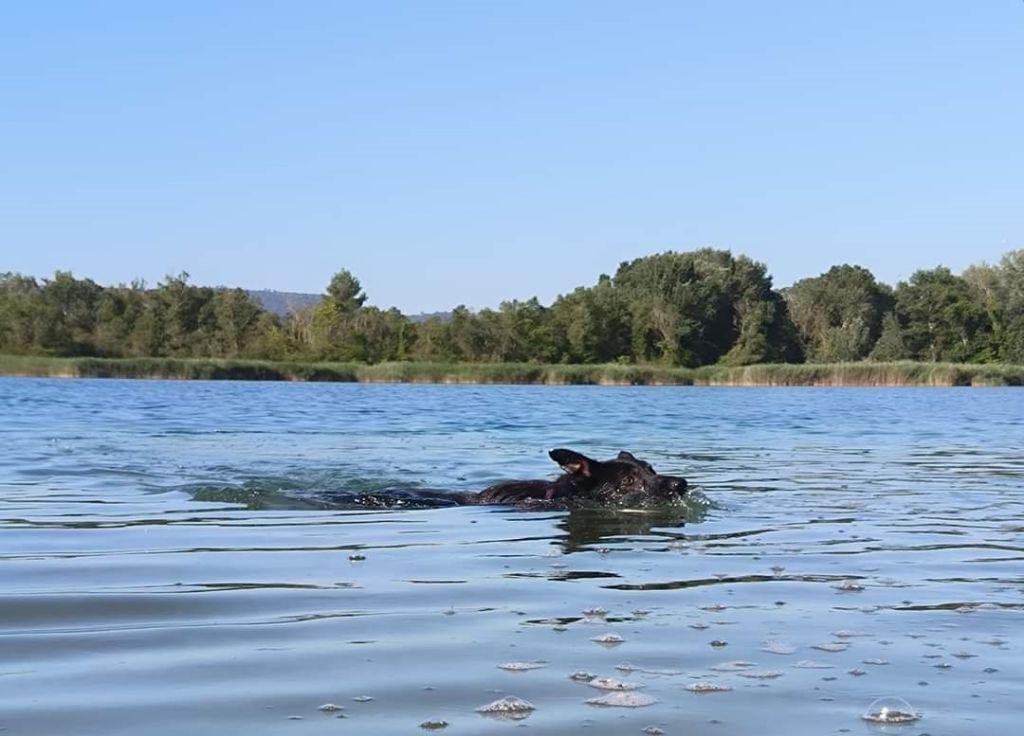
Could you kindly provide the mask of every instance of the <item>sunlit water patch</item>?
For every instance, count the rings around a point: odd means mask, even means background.
[[[505,733],[520,726],[534,733],[764,733],[767,724],[784,724],[788,734],[843,733],[882,729],[951,734],[1015,731],[1024,691],[1021,633],[1024,629],[1024,395],[1014,390],[749,389],[411,386],[4,380],[0,388],[0,729],[10,734],[355,733]],[[603,458],[626,448],[668,473],[686,476],[712,503],[703,508],[560,512],[471,507],[362,509],[336,502],[369,493],[402,497],[478,490],[500,479],[551,477],[547,449],[569,446]]]

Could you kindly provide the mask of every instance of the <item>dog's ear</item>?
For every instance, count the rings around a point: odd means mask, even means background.
[[[638,458],[626,451],[620,451],[617,456],[617,460],[621,462],[625,462],[653,473],[655,472],[654,468],[647,462]]]
[[[594,460],[574,451],[566,449],[554,449],[549,452],[549,456],[565,471],[570,474],[588,476],[592,474],[593,467],[597,464]]]

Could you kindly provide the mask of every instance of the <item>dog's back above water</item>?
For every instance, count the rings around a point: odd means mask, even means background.
[[[570,449],[553,449],[548,454],[564,471],[559,477],[546,480],[515,480],[499,482],[478,492],[462,492],[449,489],[424,487],[418,483],[394,484],[376,475],[351,477],[347,471],[343,477],[315,475],[310,478],[256,478],[233,484],[189,484],[180,488],[200,501],[238,503],[261,509],[423,509],[468,505],[508,505],[522,509],[559,510],[610,508],[622,510],[707,507],[709,502],[698,489],[690,489],[685,478],[657,473],[649,463],[623,451],[611,460],[598,461]]]
[[[554,480],[509,481],[496,484],[476,494],[460,494],[457,498],[458,502],[469,504],[512,504],[527,508],[568,508],[582,506],[641,507],[677,503],[685,500],[688,484],[684,478],[658,474],[650,464],[623,450],[613,460],[597,461],[570,449],[553,449],[548,454],[565,472]]]
[[[631,509],[678,506],[686,505],[690,500],[687,481],[681,477],[658,474],[649,463],[623,451],[611,460],[597,461],[571,449],[558,448],[550,451],[549,455],[563,470],[562,475],[550,480],[516,480],[500,482],[478,492],[456,492],[421,488],[387,488],[377,491],[326,490],[302,494],[305,501],[324,508],[432,508],[463,505],[507,505],[525,509],[558,509],[608,508]]]

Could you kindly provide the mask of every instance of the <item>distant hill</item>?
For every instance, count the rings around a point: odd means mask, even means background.
[[[315,305],[321,301],[323,295],[317,294],[283,292],[272,290],[248,290],[248,295],[257,301],[269,312],[282,316],[296,310]]]
[[[427,321],[431,319],[437,319],[443,322],[448,322],[451,318],[451,312],[445,311],[440,312],[426,313],[421,313],[407,316],[410,321],[415,323],[419,323]]]
[[[265,310],[283,317],[293,311],[316,305],[322,300],[323,296],[318,294],[283,292],[272,290],[247,290],[248,295],[262,305]],[[434,318],[446,321],[451,318],[450,312],[437,312],[424,314],[407,315],[412,322],[421,322]]]

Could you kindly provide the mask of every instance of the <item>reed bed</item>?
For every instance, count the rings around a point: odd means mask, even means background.
[[[467,363],[395,362],[375,364],[316,362],[280,362],[253,360],[154,358],[70,358],[0,355],[0,375],[50,377],[209,380],[305,381],[395,383],[594,385],[722,386],[1024,386],[1024,365],[897,362],[889,363],[864,362],[829,364],[766,364],[746,366],[709,366],[693,369],[651,365],[610,364],[588,365],[512,363]]]

